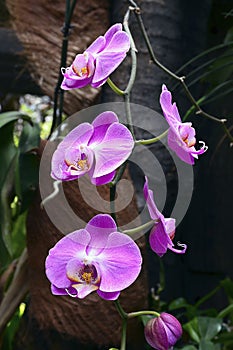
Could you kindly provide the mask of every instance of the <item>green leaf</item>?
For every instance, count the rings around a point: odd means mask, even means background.
[[[38,186],[39,176],[39,161],[38,157],[34,154],[20,154],[18,162],[18,175],[16,181],[16,193],[19,198],[20,206],[20,213],[24,212],[28,208],[32,201],[34,197],[36,190]]]
[[[188,307],[189,305],[186,300],[187,299],[185,299],[181,297],[179,298],[178,298],[172,301],[169,305],[169,310],[173,310],[177,309],[184,308]]]
[[[182,348],[180,349],[185,350],[197,350],[197,348],[193,345],[187,345]],[[177,349],[176,347],[175,350]]]
[[[205,317],[200,316],[199,318],[198,316],[198,326],[199,332],[201,339],[210,340],[214,338],[221,330],[222,326],[222,320],[217,318]]]
[[[189,322],[184,325],[183,326],[184,329],[195,342],[198,343],[200,342],[200,338],[198,326],[198,320],[196,317]]]
[[[38,125],[33,125],[25,124],[19,140],[19,150],[20,154],[18,160],[18,167],[15,179],[16,193],[19,199],[21,206],[20,213],[24,212],[29,206],[34,196],[36,190],[38,186],[39,176],[39,161],[38,156],[31,151],[39,146],[40,138],[40,129]]]
[[[233,332],[224,332],[226,333],[222,333],[218,336],[217,341],[220,344],[224,344],[225,346],[229,346],[230,350],[231,349],[233,348]]]
[[[19,119],[22,119],[29,122],[29,123],[33,123],[31,122],[31,118],[29,116],[18,111],[12,111],[8,112],[2,113],[0,115],[0,128],[4,126],[9,123],[14,122]]]
[[[202,339],[200,342],[198,350],[219,350],[221,349],[220,344],[216,344],[210,341],[211,340]]]
[[[30,151],[38,147],[40,142],[40,128],[38,124],[31,125],[27,123],[24,123],[24,125],[20,138],[19,145],[20,153],[25,153]]]
[[[230,303],[232,303],[233,301],[233,281],[229,278],[227,278],[223,280],[220,283],[220,285],[224,288],[225,292],[226,293]]]
[[[13,220],[12,225],[12,230],[11,234],[12,244],[11,242],[12,249],[12,253],[14,258],[18,258],[22,253],[25,247],[26,243],[26,225],[27,211],[26,211],[22,214],[17,216],[15,220]]]
[[[1,142],[0,153],[1,164],[0,171],[0,195],[1,199],[0,204],[0,219],[1,237],[6,246],[10,255],[12,252],[10,240],[11,219],[10,206],[11,198],[13,190],[14,178],[16,164],[18,153],[13,141],[13,131],[14,123],[12,122],[7,124],[0,128],[0,138]],[[4,259],[1,255],[0,259],[2,264],[5,264],[4,260],[6,257],[6,255]]]

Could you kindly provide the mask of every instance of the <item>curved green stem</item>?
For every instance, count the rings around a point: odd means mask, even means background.
[[[156,317],[157,317],[161,316],[159,315],[161,314],[155,311],[149,310],[144,310],[146,311],[141,311],[128,313],[128,318],[132,318],[144,315],[152,315]]]
[[[170,129],[167,129],[167,130],[163,132],[163,133],[158,136],[157,137],[146,140],[137,140],[135,141],[135,145],[147,145],[155,143],[158,141],[159,141],[168,134],[168,130]]]
[[[151,228],[151,226],[155,224],[155,220],[152,220],[148,222],[133,229],[130,229],[122,231],[125,234],[130,235],[134,235],[132,234],[137,233],[143,230],[149,228],[147,229]]]
[[[127,320],[125,319],[123,319],[122,324],[122,332],[121,345],[120,350],[126,350],[126,346],[127,330]]]
[[[130,43],[131,63],[131,71],[129,80],[126,88],[124,91],[124,96],[126,112],[126,115],[128,126],[132,134],[134,139],[136,139],[135,138],[132,119],[131,113],[130,102],[130,93],[133,87],[135,81],[137,68],[137,58],[136,54],[137,50],[132,36],[129,27],[128,23],[130,11],[130,9],[129,8],[124,17],[123,26],[130,39]]]
[[[125,170],[127,163],[127,161],[125,161],[120,167],[116,175],[113,180],[109,183],[110,187],[117,185],[117,184],[120,180]]]
[[[108,84],[113,91],[117,94],[121,96],[125,95],[124,94],[124,91],[118,88],[109,77],[107,80],[107,82]]]
[[[119,301],[119,299],[118,299],[114,301],[116,307],[118,312],[119,312],[120,315],[122,319],[127,319],[128,317],[128,315],[124,310],[121,305]]]
[[[111,216],[116,223],[115,205],[115,199],[116,189],[116,185],[112,186],[110,188],[110,204]]]
[[[217,316],[218,318],[222,318],[226,317],[229,313],[233,312],[233,304],[231,304],[229,305],[221,311],[219,313]]]

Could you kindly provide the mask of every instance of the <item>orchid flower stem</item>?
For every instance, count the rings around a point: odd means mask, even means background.
[[[127,324],[128,319],[138,317],[144,315],[151,315],[157,317],[161,316],[160,315],[158,312],[150,310],[145,310],[127,313],[125,312],[120,303],[118,299],[114,301],[115,303],[116,308],[122,319],[122,331],[121,346],[120,350],[125,350],[126,348]]]
[[[120,350],[126,350],[126,346],[127,330],[127,321],[128,320],[124,319],[122,321],[122,332],[121,345]]]
[[[116,301],[115,299],[115,304],[116,308],[122,319],[122,332],[121,345],[120,350],[125,350],[126,348],[126,340],[127,332],[126,334],[127,328],[127,323],[128,315],[124,310],[121,305],[118,299]]]
[[[224,122],[222,125],[225,132],[227,136],[228,136],[231,141],[232,144],[233,141],[233,137],[228,129],[225,124]]]
[[[144,315],[152,315],[156,317],[159,317],[160,315],[161,314],[155,311],[150,310],[146,310],[144,311],[140,311],[128,313],[128,318],[132,318]]]
[[[116,189],[116,185],[112,186],[110,188],[110,205],[111,215],[114,221],[116,222],[115,206],[115,201]]]
[[[123,233],[128,235],[132,235],[141,231],[145,229],[148,229],[152,227],[155,223],[155,222],[156,221],[152,220],[148,222],[133,229],[130,229],[122,231]]]
[[[127,163],[128,162],[124,162],[120,167],[115,177],[110,184],[110,186],[116,186],[117,184],[120,180],[125,170]]]
[[[64,93],[61,89],[60,86],[62,82],[63,76],[61,72],[61,68],[65,66],[66,66],[67,55],[68,43],[68,39],[70,28],[71,19],[73,14],[74,9],[76,5],[77,0],[73,0],[71,4],[71,0],[66,0],[66,7],[64,25],[62,29],[63,34],[62,51],[61,53],[60,68],[57,84],[55,88],[54,94],[54,98],[53,119],[52,124],[50,132],[50,136],[56,127],[61,123],[63,108]],[[60,94],[59,103],[58,102],[58,98]]]
[[[134,140],[135,140],[134,128],[133,127],[131,111],[130,104],[130,95],[127,93],[128,94],[124,95],[125,105],[126,114],[127,124],[128,122],[128,127],[132,135]]]
[[[123,25],[126,33],[127,33],[130,39],[130,44],[131,50],[130,48],[131,58],[131,71],[129,80],[126,88],[124,91],[124,96],[126,112],[126,115],[128,126],[131,132],[134,139],[135,139],[134,131],[133,126],[131,113],[130,104],[130,93],[133,87],[135,81],[137,68],[137,58],[136,54],[137,50],[132,36],[129,28],[128,21],[129,21],[130,9],[128,9],[124,17]]]
[[[233,309],[233,303],[227,306],[227,307],[220,311],[218,315],[217,316],[218,318],[222,318],[226,317],[229,313],[232,313]]]
[[[209,114],[202,110],[193,96],[185,82],[185,77],[183,76],[179,76],[174,73],[171,71],[160,62],[156,57],[151,44],[145,28],[141,14],[141,12],[140,8],[136,3],[135,1],[129,0],[130,5],[129,9],[135,13],[136,17],[146,45],[151,58],[152,62],[174,79],[180,82],[184,89],[187,96],[197,111],[196,114],[199,114],[205,117],[223,125],[224,131],[228,138],[232,141],[232,136],[229,132],[227,128],[225,126],[226,119],[220,119],[214,116]]]
[[[113,91],[117,94],[121,96],[125,95],[124,94],[124,91],[118,88],[109,77],[107,80],[107,82],[108,84]]]
[[[159,141],[168,134],[168,130],[170,129],[168,129],[161,134],[154,138],[149,139],[145,140],[144,139],[140,140],[136,140],[135,143],[135,145],[147,145],[155,143]]]

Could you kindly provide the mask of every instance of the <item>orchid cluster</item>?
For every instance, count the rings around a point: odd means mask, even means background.
[[[64,236],[49,252],[46,262],[46,274],[51,284],[51,290],[54,295],[65,295],[75,298],[83,299],[94,291],[103,299],[117,301],[121,291],[127,288],[136,280],[140,273],[142,264],[142,257],[138,246],[134,240],[124,232],[120,232],[114,219],[109,214],[99,214],[92,218],[86,226]],[[97,186],[111,183],[114,179],[118,170],[127,160],[133,151],[136,143],[130,130],[120,122],[117,115],[111,111],[105,111],[96,117],[92,123],[82,123],[69,132],[60,143],[53,155],[51,165],[51,175],[54,180],[69,181],[77,179],[87,174],[92,184]],[[97,38],[82,54],[78,54],[69,68],[62,68],[62,73],[64,77],[61,88],[67,90],[81,88],[89,84],[96,89],[105,83],[111,74],[123,61],[130,47],[130,39],[128,34],[122,30],[122,24],[115,24],[104,35]],[[177,155],[180,159],[188,164],[193,164],[195,159],[206,151],[207,147],[203,144],[199,150],[195,148],[196,143],[195,130],[190,122],[183,123],[175,103],[172,103],[172,97],[170,91],[163,84],[160,100],[161,107],[169,128],[168,133],[168,145]],[[168,249],[175,253],[184,254],[187,248],[186,244],[178,243],[176,249],[173,242],[175,236],[176,224],[174,218],[165,218],[155,204],[153,192],[150,188],[146,177],[143,191],[145,200],[153,225],[149,237],[150,248],[161,258]],[[182,335],[182,328],[178,320],[172,315],[165,313],[159,314],[155,312],[153,317],[147,324],[145,328],[145,337],[147,341],[155,350],[169,350]]]

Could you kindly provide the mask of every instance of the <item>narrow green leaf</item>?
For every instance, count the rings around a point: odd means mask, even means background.
[[[196,317],[189,322],[184,325],[183,326],[184,329],[195,342],[198,343],[200,342],[200,337],[198,327],[198,321]]]
[[[4,126],[9,123],[13,122],[19,119],[22,119],[29,122],[30,123],[32,123],[31,118],[29,116],[18,111],[11,111],[9,112],[1,113],[0,116],[0,128]]]

